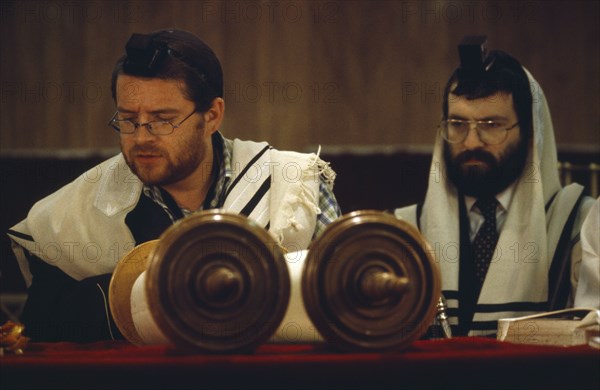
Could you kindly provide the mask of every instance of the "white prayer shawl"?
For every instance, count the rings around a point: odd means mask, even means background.
[[[584,189],[576,184],[564,188],[556,197],[551,208],[546,213],[545,205],[561,187],[557,170],[557,157],[553,126],[545,97],[541,88],[528,71],[533,101],[532,109],[534,132],[534,141],[523,173],[515,184],[515,190],[502,231],[479,297],[478,305],[489,305],[525,302],[544,303],[548,298],[548,273],[559,238],[570,211]],[[460,229],[459,202],[456,189],[447,179],[443,153],[443,139],[438,135],[435,143],[427,191],[420,219],[420,229],[433,248],[442,273],[442,291],[458,292],[459,282]],[[502,311],[482,312],[475,311],[473,323],[492,321],[502,318],[530,314],[531,312]],[[395,215],[416,225],[416,205],[395,210]],[[455,299],[448,299],[448,308],[457,308],[459,302]],[[481,335],[494,333],[489,331],[471,331],[469,335]],[[457,324],[457,316],[450,318],[450,324]]]
[[[81,280],[88,277],[112,272],[117,262],[135,245],[133,235],[125,223],[125,217],[136,205],[142,193],[143,184],[129,169],[121,153],[91,169],[61,189],[36,203],[29,212],[27,218],[12,228],[9,233],[16,256],[28,286],[32,278],[24,250],[59,268],[74,279]],[[267,191],[249,216],[262,226],[269,224],[269,230],[282,246],[290,250],[305,249],[309,245],[316,223],[316,216],[321,212],[318,207],[319,189],[319,175],[323,174],[332,181],[335,174],[316,154],[303,154],[272,149],[265,143],[237,140],[233,141],[232,167],[233,175],[230,188],[223,209],[232,212],[240,212],[268,179]],[[257,161],[251,161],[260,151],[264,152]]]
[[[581,227],[581,239],[582,259],[579,282],[574,302],[574,307],[590,307],[600,309],[600,197],[598,197],[593,204],[593,205]]]

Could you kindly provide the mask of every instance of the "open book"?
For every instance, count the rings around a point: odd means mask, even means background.
[[[559,346],[567,346],[587,344],[596,344],[600,346],[600,310],[589,308],[572,308],[513,318],[499,319],[498,324],[497,340],[523,344],[552,345]]]

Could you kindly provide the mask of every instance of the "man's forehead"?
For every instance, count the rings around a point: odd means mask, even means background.
[[[117,87],[122,89],[125,88],[138,88],[142,87],[149,88],[162,88],[167,91],[176,90],[182,90],[185,86],[184,80],[174,79],[152,78],[135,76],[131,75],[123,74],[119,74],[117,80]]]
[[[450,93],[448,99],[449,114],[455,111],[475,111],[486,115],[503,114],[507,114],[511,113],[516,114],[514,108],[512,93],[502,92],[498,92],[485,97],[469,99],[465,96],[458,96]]]
[[[159,104],[163,102],[172,102],[168,105],[171,106],[175,103],[179,104],[189,100],[186,97],[183,81],[174,79],[146,78],[122,74],[117,78],[117,101],[119,105],[134,103],[152,103]]]

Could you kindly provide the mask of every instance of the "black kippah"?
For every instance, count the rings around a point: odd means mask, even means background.
[[[458,45],[458,49],[460,60],[460,66],[458,70],[461,78],[477,78],[483,76],[493,63],[493,59],[488,56],[487,47],[487,36],[465,36]]]
[[[164,45],[157,44],[153,39],[151,35],[139,34],[134,33],[127,42],[126,47],[127,58],[124,64],[124,68],[125,72],[147,76],[151,76],[155,74],[156,70],[161,64],[167,53],[168,48]]]

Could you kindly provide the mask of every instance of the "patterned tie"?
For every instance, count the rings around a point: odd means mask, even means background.
[[[478,200],[475,204],[481,212],[484,217],[484,223],[480,228],[473,242],[473,247],[475,258],[475,274],[478,282],[482,285],[485,277],[498,240],[498,234],[496,226],[496,210],[498,202],[495,198],[483,198]]]

